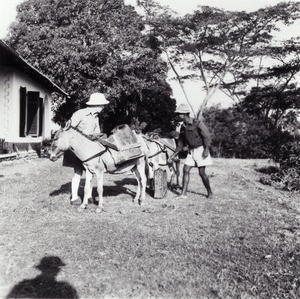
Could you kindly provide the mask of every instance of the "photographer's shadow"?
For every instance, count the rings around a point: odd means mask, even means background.
[[[38,264],[36,268],[40,270],[41,274],[34,278],[29,280],[24,280],[15,286],[5,298],[79,298],[77,292],[69,283],[62,281],[57,281],[56,278],[61,268],[65,265],[58,256],[48,256],[41,259],[39,266]]]

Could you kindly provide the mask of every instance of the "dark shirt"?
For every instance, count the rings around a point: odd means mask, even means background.
[[[192,118],[189,118],[187,121],[182,124],[181,131],[180,135],[179,140],[176,151],[182,151],[184,147],[185,146],[186,146],[185,132],[187,128],[189,128],[194,124],[196,120]],[[198,125],[197,126],[199,133],[202,138],[204,148],[205,147],[209,147],[211,144],[211,135],[208,129],[202,121],[198,121]]]

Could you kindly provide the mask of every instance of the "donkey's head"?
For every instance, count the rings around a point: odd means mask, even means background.
[[[70,127],[67,122],[67,124],[64,128],[60,128],[55,134],[51,147],[50,158],[51,161],[56,161],[63,153],[64,152],[70,148],[69,141],[68,130]]]

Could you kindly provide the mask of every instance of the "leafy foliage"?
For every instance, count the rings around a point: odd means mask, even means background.
[[[57,96],[54,101],[55,121],[61,123],[70,117],[73,112],[84,104],[92,92],[105,92],[111,103],[104,111],[103,117],[109,124],[110,128],[122,122],[129,122],[132,117],[143,117],[143,112],[147,117],[150,127],[157,126],[169,127],[175,108],[175,101],[170,98],[171,90],[166,81],[167,66],[162,60],[158,51],[150,48],[148,38],[143,34],[144,24],[142,20],[131,6],[125,6],[123,0],[108,1],[104,0],[89,0],[85,1],[75,0],[27,0],[18,6],[17,21],[11,26],[8,42],[15,49],[29,62],[51,78],[69,93],[70,98],[63,101]],[[157,109],[163,109],[164,118]]]
[[[278,150],[274,155],[274,159],[279,165],[279,170],[272,178],[276,181],[280,182],[284,189],[291,191],[300,191],[300,139],[295,137],[292,141],[286,142],[281,145]]]
[[[279,165],[275,170],[266,177],[261,178],[261,183],[272,185],[290,191],[300,191],[300,142],[298,130],[297,131],[282,129],[288,127],[274,127],[272,123],[272,119],[265,119],[258,114],[252,115],[242,110],[238,106],[227,109],[221,109],[216,106],[206,109],[203,115],[208,126],[212,134],[212,144],[211,151],[214,156],[230,158],[234,157],[239,158],[266,158],[271,159]]]
[[[290,131],[292,123],[295,126],[300,106],[300,90],[297,86],[297,74],[300,72],[299,39],[284,41],[280,46],[270,46],[265,49],[263,56],[275,62],[272,67],[261,64],[261,68],[257,75],[251,77],[256,80],[256,86],[251,89],[250,91],[240,102],[242,108],[252,115],[256,115],[261,118],[265,119],[266,121],[271,120],[270,124],[271,124],[275,127],[282,126],[280,127],[290,126]]]
[[[248,13],[244,11],[240,12],[225,11],[214,7],[203,6],[191,14],[183,17],[176,16],[165,8],[160,6],[154,0],[139,0],[140,5],[145,9],[147,22],[151,29],[150,33],[157,41],[154,45],[166,53],[169,62],[180,84],[184,78],[193,78],[201,81],[206,91],[206,96],[200,107],[200,115],[206,106],[209,100],[220,87],[235,103],[239,103],[241,96],[245,96],[245,86],[258,73],[260,66],[255,63],[255,58],[265,55],[267,47],[272,52],[270,47],[274,31],[278,31],[280,22],[286,25],[292,24],[300,15],[300,2],[282,2],[276,5]],[[273,49],[278,55],[278,49]],[[177,69],[185,69],[180,71]]]
[[[258,118],[250,115],[235,107],[227,109],[222,109],[215,106],[206,109],[203,115],[208,126],[212,134],[212,152],[214,156],[230,158],[234,157],[239,158],[268,158],[272,147],[272,134],[265,123]]]
[[[298,115],[297,111],[300,107],[300,90],[292,84],[284,88],[286,90],[278,90],[281,88],[273,85],[268,85],[264,87],[258,88],[253,88],[249,94],[241,102],[241,107],[246,111],[252,115],[255,115],[267,121],[270,119],[273,126],[277,127],[285,122],[295,123]]]

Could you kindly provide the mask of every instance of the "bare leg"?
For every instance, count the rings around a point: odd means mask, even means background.
[[[205,172],[205,166],[203,166],[198,168],[199,170],[199,174],[205,187],[207,191],[207,197],[212,199],[213,195],[210,185],[209,179]]]
[[[181,196],[184,197],[186,197],[187,188],[189,183],[190,175],[190,171],[192,167],[187,165],[184,165],[183,171],[182,190]]]

